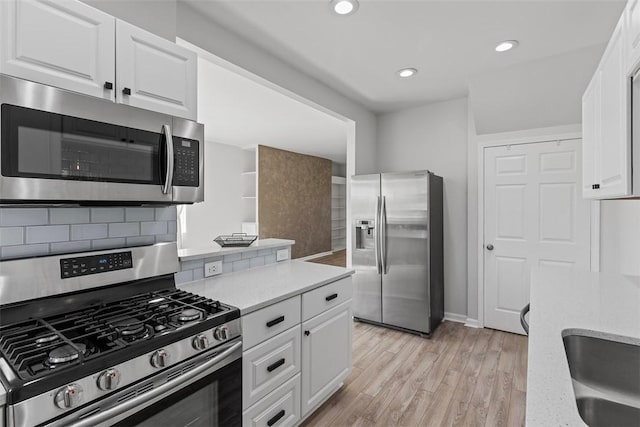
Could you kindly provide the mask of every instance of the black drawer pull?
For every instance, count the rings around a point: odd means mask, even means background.
[[[280,359],[267,367],[267,371],[270,372],[274,371],[276,369],[281,366],[285,363],[285,359],[283,358]]]
[[[270,427],[277,423],[285,414],[285,410],[280,410],[276,415],[267,421],[267,425]]]
[[[112,90],[113,88],[113,83],[108,81],[104,83],[104,89],[108,90]]]
[[[330,295],[325,298],[326,301],[330,301],[337,298],[338,296],[338,294],[336,293]]]
[[[592,189],[598,189],[600,188],[600,184],[593,184],[592,187]]]
[[[267,322],[266,325],[267,327],[271,327],[280,323],[284,321],[285,320],[285,316],[281,316],[277,318]]]
[[[131,95],[131,89],[126,87],[122,90],[122,93],[125,95]]]

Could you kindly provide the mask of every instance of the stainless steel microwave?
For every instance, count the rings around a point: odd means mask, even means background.
[[[7,76],[0,74],[0,203],[101,204],[184,204],[202,201],[204,196],[204,126],[195,122],[75,93]]]

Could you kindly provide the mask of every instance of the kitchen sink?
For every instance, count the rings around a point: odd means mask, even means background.
[[[593,337],[589,331],[568,330],[563,332],[563,340],[573,385],[578,411],[584,422],[591,427],[606,426],[627,426],[640,427],[640,343],[626,337],[606,338]]]

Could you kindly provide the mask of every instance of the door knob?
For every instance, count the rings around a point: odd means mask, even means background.
[[[487,250],[492,251],[494,248],[495,247],[491,244],[487,244],[486,247]]]

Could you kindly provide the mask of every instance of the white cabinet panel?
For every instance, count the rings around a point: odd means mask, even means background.
[[[118,19],[116,26],[117,68],[118,98],[119,102],[137,107],[156,111],[193,120],[196,120],[197,97],[197,57],[195,53]]]
[[[302,348],[302,377],[301,410],[303,416],[323,402],[340,384],[351,371],[351,336],[352,318],[351,301],[349,300],[303,323]]]
[[[302,295],[302,320],[305,321],[319,314],[352,298],[353,291],[352,280],[351,276],[326,285],[306,293]]]
[[[2,0],[0,4],[0,10],[2,29],[2,38],[0,50],[0,72],[9,75],[105,99],[114,99],[114,89],[105,89],[105,82],[115,83],[115,18],[75,0]]]
[[[301,298],[299,295],[266,307],[243,316],[242,323],[244,348],[248,349],[259,343],[277,335],[300,323],[300,302]]]
[[[627,53],[628,57],[626,66],[629,73],[633,73],[637,69],[640,64],[640,0],[629,0],[627,4],[625,13],[626,23],[626,40],[628,52]]]
[[[267,427],[272,426],[283,427],[296,426],[300,418],[300,374],[297,375],[279,387],[270,394],[243,413],[243,427]]]

